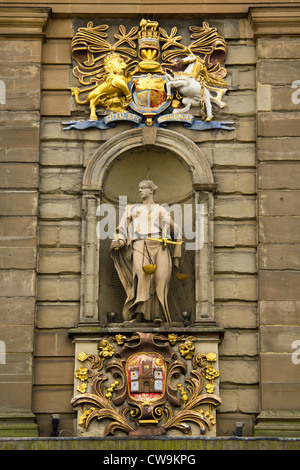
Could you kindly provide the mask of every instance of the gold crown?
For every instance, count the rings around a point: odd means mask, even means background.
[[[115,52],[110,52],[112,53],[109,53],[104,57],[103,62],[105,64],[109,61],[114,58],[117,58],[121,56],[119,54]]]

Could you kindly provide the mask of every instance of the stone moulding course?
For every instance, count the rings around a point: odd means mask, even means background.
[[[10,37],[19,36],[29,38],[42,38],[45,36],[45,32],[52,10],[48,7],[34,7],[30,8],[14,7],[0,7],[0,36]]]
[[[254,31],[254,36],[277,35],[275,36],[284,35],[296,35],[300,34],[300,6],[288,5],[290,6],[278,7],[255,7],[249,9],[249,21]]]

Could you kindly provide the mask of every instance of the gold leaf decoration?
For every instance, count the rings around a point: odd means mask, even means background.
[[[82,365],[76,372],[76,377],[83,382],[90,378],[90,393],[86,393],[87,384],[83,383],[76,388],[81,394],[74,397],[71,402],[74,407],[84,407],[77,424],[87,430],[92,420],[110,420],[104,431],[103,436],[113,435],[116,430],[121,430],[132,436],[142,436],[145,429],[143,423],[147,423],[146,435],[165,434],[171,429],[177,429],[186,434],[192,434],[190,423],[198,424],[200,434],[204,434],[215,424],[214,415],[215,408],[221,404],[221,400],[214,392],[215,385],[214,380],[219,376],[219,372],[211,364],[217,360],[216,353],[200,354],[195,354],[194,342],[196,338],[191,336],[183,337],[139,333],[135,333],[125,341],[123,336],[112,338],[104,338],[99,343],[99,355],[90,355],[86,358],[91,362],[90,370]],[[157,378],[165,380],[164,395],[160,392],[152,392],[151,396],[146,393],[139,399],[130,390],[129,382],[133,368],[137,368],[139,362],[146,354],[147,358],[153,357],[153,365],[159,369]],[[171,347],[171,341],[175,344],[179,339],[185,341],[178,346],[185,360],[192,359],[193,368],[183,384],[182,378],[187,372],[186,362],[177,360],[177,355]],[[102,370],[104,363],[106,372],[110,373],[115,379],[109,386],[105,385],[107,379]],[[120,346],[116,353],[109,340],[113,340]],[[136,363],[132,356],[136,350]],[[128,363],[128,357],[133,358],[133,362]],[[153,431],[149,434],[149,425]]]
[[[84,352],[80,352],[77,357],[79,361],[84,362],[88,357],[86,353]]]

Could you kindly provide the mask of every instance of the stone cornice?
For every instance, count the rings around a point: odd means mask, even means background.
[[[44,7],[39,8],[37,7],[8,7],[0,7],[0,36],[10,37],[37,38],[44,37],[45,32],[52,8]]]
[[[273,36],[288,35],[300,35],[300,4],[297,5],[292,5],[281,7],[254,7],[249,9],[249,20],[254,32],[255,37],[271,35]]]

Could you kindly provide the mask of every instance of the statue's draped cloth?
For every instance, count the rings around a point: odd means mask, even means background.
[[[127,321],[133,318],[135,314],[142,313],[145,320],[149,321],[159,318],[163,321],[171,322],[167,299],[172,269],[172,264],[178,265],[178,260],[181,256],[181,245],[167,243],[165,248],[163,241],[150,240],[149,238],[161,240],[163,236],[169,240],[181,240],[181,233],[179,227],[175,224],[166,209],[158,204],[152,204],[150,210],[143,204],[127,205],[116,231],[115,238],[125,244],[123,248],[111,251],[114,264],[127,296],[123,309],[123,320]],[[143,265],[157,264],[156,271],[150,275],[143,272]]]

